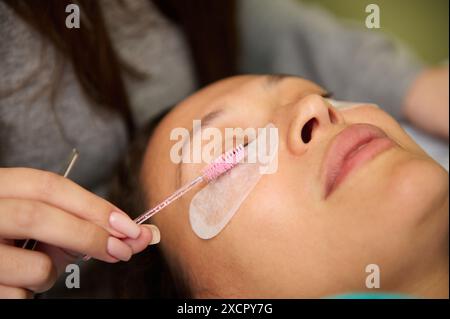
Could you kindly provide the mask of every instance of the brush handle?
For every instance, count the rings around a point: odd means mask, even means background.
[[[204,177],[200,176],[198,177],[192,181],[184,185],[163,201],[161,202],[151,209],[147,211],[135,219],[134,220],[137,224],[141,224],[170,204],[177,199],[182,196],[190,190],[196,185],[203,181]]]
[[[137,224],[141,224],[143,223],[157,213],[177,199],[182,196],[190,190],[196,185],[203,181],[204,177],[200,176],[192,181],[186,184],[180,188],[167,198],[151,209],[145,212],[138,217],[133,220]],[[89,261],[92,256],[86,255],[81,259],[84,261]]]
[[[239,163],[243,159],[245,154],[244,150],[244,146],[241,144],[234,149],[223,154],[217,158],[209,165],[203,169],[202,174],[192,181],[184,185],[163,201],[148,211],[147,211],[135,219],[134,220],[137,224],[141,224],[158,212],[186,193],[196,185],[204,180],[210,182],[214,180],[228,171]]]
[[[145,212],[133,220],[137,224],[141,224],[182,196],[195,186],[203,181],[210,182],[227,172],[239,163],[245,157],[244,145],[240,144],[238,147],[221,155],[221,156],[216,159],[202,171],[202,174],[190,182],[184,185],[164,200],[149,210]],[[88,261],[91,257],[86,254],[83,258],[84,261]]]

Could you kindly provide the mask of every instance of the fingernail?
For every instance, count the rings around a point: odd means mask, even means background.
[[[116,230],[130,238],[135,239],[139,237],[140,233],[140,227],[128,217],[128,216],[121,213],[116,212],[112,212],[109,219],[110,225]]]
[[[129,261],[132,255],[132,251],[130,247],[126,244],[120,240],[114,237],[110,236],[107,241],[107,252],[112,256],[118,259],[124,261]]]
[[[160,241],[161,235],[160,237],[160,232],[158,227],[154,225],[150,225],[146,224],[147,225],[142,225],[149,229],[152,233],[152,239],[150,243],[148,244],[151,245],[158,244]]]

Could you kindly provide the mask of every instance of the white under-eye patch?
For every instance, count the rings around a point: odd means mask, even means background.
[[[368,103],[357,102],[343,101],[326,98],[327,101],[334,107],[340,109],[345,109],[368,105],[368,104],[378,107],[376,104]]]
[[[257,150],[259,156],[253,156],[257,160],[250,163],[248,153],[243,161],[224,175],[207,185],[194,196],[191,202],[189,212],[190,223],[193,231],[199,237],[203,239],[211,239],[220,233],[230,221],[241,205],[265,173],[273,172],[273,164],[277,161],[278,143],[278,138],[269,142],[269,129],[275,126],[270,125],[265,128],[265,134],[259,134],[257,139],[253,141],[247,146],[247,150]],[[264,157],[267,159],[262,163],[259,159]],[[265,152],[264,156],[260,156],[260,152]]]

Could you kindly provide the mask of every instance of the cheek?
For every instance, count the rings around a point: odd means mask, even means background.
[[[276,174],[263,176],[258,184],[242,205],[228,226],[228,230],[240,238],[240,241],[247,243],[251,246],[257,246],[256,249],[262,249],[273,248],[280,245],[286,248],[300,242],[310,235],[306,225],[310,225],[309,219],[313,213],[314,208],[306,193],[301,194],[299,185],[291,184],[289,186],[281,171]]]
[[[286,179],[278,173],[273,176],[265,176],[259,183],[230,223],[221,234],[220,239],[227,243],[223,248],[228,256],[232,256],[246,277],[253,278],[259,283],[265,285],[262,290],[269,289],[273,291],[280,289],[284,291],[316,289],[313,287],[322,284],[324,274],[330,273],[332,265],[329,260],[339,259],[339,243],[336,239],[336,233],[331,226],[342,228],[339,220],[332,226],[330,216],[335,212],[322,210],[306,192],[302,192],[300,187],[286,187]],[[293,283],[302,283],[300,287]],[[291,175],[290,180],[295,177]]]
[[[448,206],[448,174],[441,166],[431,159],[425,158],[411,157],[402,163],[400,162],[394,168],[389,178],[389,184],[386,193],[387,202],[392,204],[391,217],[387,216],[399,225],[408,226],[411,228],[423,225],[439,211],[446,202]],[[448,211],[444,214],[449,215]]]
[[[225,230],[236,233],[247,241],[254,242],[256,237],[263,248],[265,245],[272,246],[276,243],[282,243],[290,245],[295,242],[301,242],[309,238],[316,227],[315,223],[321,218],[319,213],[321,208],[320,199],[322,191],[318,176],[319,167],[321,162],[319,157],[314,157],[312,153],[306,158],[295,158],[282,148],[285,146],[281,143],[278,159],[278,168],[274,174],[263,175],[259,182],[244,202]]]

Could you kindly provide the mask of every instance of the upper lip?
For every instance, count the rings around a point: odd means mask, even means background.
[[[352,124],[337,134],[330,144],[325,154],[323,167],[322,168],[322,178],[325,184],[325,197],[330,193],[333,188],[335,182],[346,159],[353,151],[357,150],[362,146],[377,138],[388,138],[388,136],[379,128],[373,125],[367,124]]]

